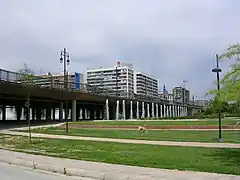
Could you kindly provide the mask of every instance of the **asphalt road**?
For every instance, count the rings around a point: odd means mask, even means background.
[[[26,168],[15,166],[0,162],[0,179],[3,180],[92,180],[94,179],[75,177],[71,177],[57,174],[40,172],[41,171],[36,171]]]

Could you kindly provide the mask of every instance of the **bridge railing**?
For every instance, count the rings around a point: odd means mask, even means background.
[[[79,83],[69,79],[65,82],[64,80],[60,78],[55,78],[57,77],[49,75],[47,76],[31,76],[31,78],[26,80],[25,75],[15,72],[0,69],[0,81],[4,81],[13,83],[24,84],[31,84],[32,86],[36,86],[41,88],[54,89],[65,91],[67,90],[70,92],[79,92],[97,95],[104,96],[111,96],[116,97],[116,90],[114,90],[106,88],[94,86],[84,83]],[[124,92],[118,97],[124,97],[124,99],[135,99],[140,101],[144,101],[159,102],[159,103],[163,102],[171,104],[177,103],[179,102],[169,102],[168,100],[162,99],[158,97],[155,97],[143,95],[139,95],[132,93],[128,93]]]
[[[53,89],[73,91],[78,91],[86,93],[97,94],[107,95],[111,96],[115,96],[116,92],[115,91],[110,89],[93,86],[85,83],[81,83],[75,82],[68,77],[67,81],[64,81],[64,78],[49,75],[47,76],[35,76],[37,75],[31,76],[31,78],[26,79],[25,75],[20,73],[9,71],[2,69],[0,69],[0,81],[4,81],[13,83],[22,84],[26,84],[43,88]]]

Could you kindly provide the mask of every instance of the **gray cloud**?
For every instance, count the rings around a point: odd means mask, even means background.
[[[118,59],[133,63],[136,68],[159,78],[160,84],[166,83],[169,88],[180,84],[182,80],[188,80],[187,86],[199,97],[203,97],[206,90],[212,87],[215,76],[211,72],[211,68],[215,66],[215,54],[225,49],[228,45],[240,41],[240,27],[238,23],[240,15],[238,8],[240,4],[237,0],[204,0],[200,1],[184,0],[130,0],[85,0],[34,0],[2,0],[0,8],[0,50],[1,56],[0,67],[5,69],[16,70],[26,62],[37,71],[43,71],[62,72],[62,66],[59,62],[59,51],[66,46],[71,54],[71,62],[70,71],[76,71],[83,72],[88,68],[103,66],[113,66]]]

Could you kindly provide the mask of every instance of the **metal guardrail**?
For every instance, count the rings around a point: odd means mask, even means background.
[[[109,96],[116,97],[116,92],[115,90],[98,87],[94,86],[84,83],[77,83],[72,81],[66,82],[63,81],[58,79],[54,76],[48,76],[44,77],[40,76],[30,76],[32,77],[26,79],[26,75],[20,73],[9,71],[2,69],[0,69],[0,81],[4,81],[19,84],[28,85],[41,88],[54,89],[66,91],[67,90],[70,92],[79,92],[96,95],[105,96]],[[182,103],[166,100],[168,99],[163,99],[154,97],[141,95],[133,94],[126,94],[126,92],[124,96],[119,96],[120,98],[138,100],[155,102],[159,102],[160,103],[165,102],[169,104],[180,104]],[[188,105],[193,105],[194,107],[193,103]],[[67,89],[64,87],[68,87]]]

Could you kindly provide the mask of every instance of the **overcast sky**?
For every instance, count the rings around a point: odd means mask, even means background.
[[[86,68],[109,67],[114,66],[117,60],[132,63],[136,69],[158,77],[161,89],[164,83],[169,91],[173,86],[180,85],[183,80],[187,80],[187,86],[198,98],[203,98],[206,91],[214,86],[213,82],[216,76],[210,71],[215,65],[215,54],[220,53],[230,45],[239,42],[240,38],[240,0],[234,0],[0,0],[0,68],[11,70],[16,70],[22,67],[24,62],[37,72],[51,72],[58,73],[62,72],[62,66],[59,62],[59,55],[62,48],[66,47],[71,55],[70,71],[85,72]]]

